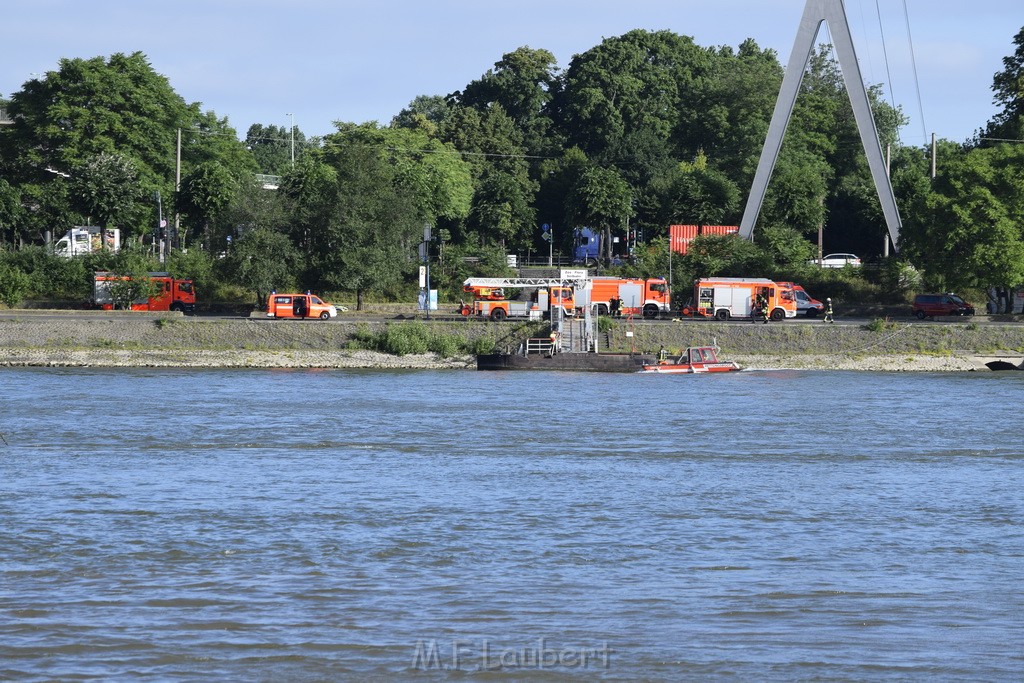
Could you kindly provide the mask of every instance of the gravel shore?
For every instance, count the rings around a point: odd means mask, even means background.
[[[290,350],[271,351],[253,350],[195,350],[35,349],[0,348],[0,366],[89,367],[173,367],[196,368],[354,368],[377,369],[475,369],[475,358],[468,356],[445,358],[432,354],[397,356],[372,351]],[[987,371],[982,357],[971,354],[946,356],[904,355],[851,357],[838,355],[781,356],[761,355],[741,355],[728,357],[748,370],[782,370],[789,369],[924,372]]]
[[[158,367],[209,368],[356,368],[379,369],[458,369],[475,368],[475,358],[467,357],[445,358],[432,354],[397,356],[372,351],[292,350],[267,351],[263,350],[173,350],[157,349],[141,350],[87,349],[20,349],[0,348],[0,366]]]

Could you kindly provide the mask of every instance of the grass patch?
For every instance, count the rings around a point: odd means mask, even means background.
[[[153,347],[149,345],[144,345],[140,342],[136,341],[119,341],[103,338],[94,338],[91,342],[90,347],[102,349],[131,350],[141,350],[148,349]]]
[[[872,320],[863,326],[863,329],[873,332],[881,332],[893,330],[897,327],[897,324],[888,318],[877,318]]]

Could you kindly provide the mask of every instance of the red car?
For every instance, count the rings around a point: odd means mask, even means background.
[[[943,294],[916,294],[912,307],[912,314],[921,320],[931,317],[940,316],[966,316],[975,314],[975,308],[958,295],[951,293]]]

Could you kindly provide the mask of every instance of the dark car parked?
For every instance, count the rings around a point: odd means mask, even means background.
[[[975,315],[975,308],[959,296],[952,293],[944,294],[916,294],[912,307],[912,314],[919,319],[938,316],[956,316]]]

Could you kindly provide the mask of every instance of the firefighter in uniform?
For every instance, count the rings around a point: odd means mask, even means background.
[[[833,306],[831,298],[826,298],[826,304],[824,314],[822,321],[824,323],[830,323],[834,324],[834,319],[833,317],[834,313]]]
[[[766,297],[762,294],[760,294],[757,299],[758,303],[758,307],[763,318],[764,323],[767,324],[769,319],[768,302]]]

